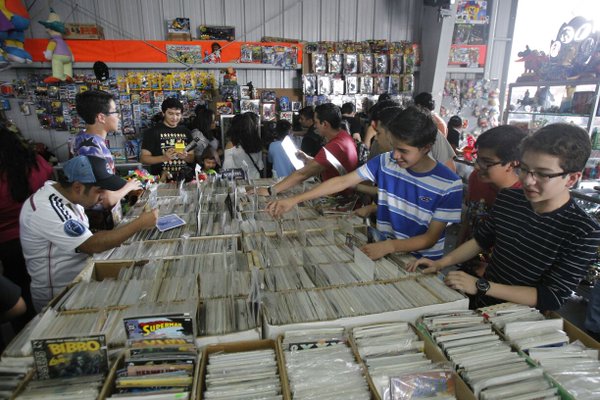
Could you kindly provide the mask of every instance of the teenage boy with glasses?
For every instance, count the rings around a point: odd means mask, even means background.
[[[413,272],[418,266],[424,267],[424,272],[433,273],[445,267],[466,261],[485,249],[494,246],[491,261],[481,279],[460,271],[449,272],[445,279],[446,284],[469,295],[471,299],[471,309],[508,301],[535,307],[543,311],[559,309],[585,275],[590,264],[595,260],[597,249],[600,244],[600,226],[571,200],[570,189],[580,179],[582,170],[591,152],[591,142],[585,130],[570,124],[559,123],[545,126],[522,142],[520,148],[521,154],[518,175],[522,183],[522,189],[504,189],[499,193],[491,213],[491,217],[476,228],[473,238],[439,260],[420,259],[407,267]]]
[[[75,99],[77,113],[85,122],[86,128],[75,136],[73,148],[75,156],[93,156],[102,158],[107,161],[107,173],[116,174],[115,162],[112,154],[106,145],[107,133],[119,131],[120,115],[113,97],[110,93],[100,90],[90,90],[78,94]],[[129,180],[121,189],[114,191],[107,191],[103,197],[102,204],[94,206],[93,211],[86,211],[91,220],[92,229],[110,227],[113,223],[110,219],[115,217],[119,220],[122,214],[119,201],[130,192],[141,188],[141,183],[136,180]],[[108,223],[102,220],[108,218]],[[107,212],[111,209],[111,214]]]
[[[466,207],[464,213],[458,238],[458,245],[472,238],[472,233],[475,227],[484,219],[488,218],[499,190],[506,188],[520,188],[521,184],[515,171],[520,156],[518,147],[521,141],[525,138],[526,134],[517,127],[505,125],[490,129],[479,136],[475,144],[476,153],[475,170],[469,175],[467,190],[464,203]],[[469,271],[474,270],[479,275],[483,272],[480,267],[489,261],[489,254],[485,252],[470,262],[463,264],[462,269]]]

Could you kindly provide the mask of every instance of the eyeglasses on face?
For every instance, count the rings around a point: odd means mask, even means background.
[[[496,165],[505,164],[501,161],[493,162],[485,162],[485,161],[478,158],[477,159],[476,157],[475,162],[480,169],[482,170],[486,170]]]
[[[523,166],[521,166],[515,169],[519,177],[522,179],[528,175],[530,175],[537,182],[546,182],[553,178],[561,176],[566,176],[570,172],[564,171],[553,173],[544,173],[537,171],[531,170]]]
[[[109,115],[112,114],[118,114],[121,112],[117,111],[110,111],[103,114]]]

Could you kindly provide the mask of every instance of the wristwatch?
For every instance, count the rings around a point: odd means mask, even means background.
[[[276,188],[275,190],[274,185],[267,187],[267,189],[269,196],[275,196],[277,193]]]
[[[490,284],[487,279],[483,278],[479,278],[476,282],[477,294],[478,297],[482,296],[486,294],[490,288]]]

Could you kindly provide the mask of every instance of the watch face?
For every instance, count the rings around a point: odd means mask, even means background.
[[[487,292],[489,290],[490,286],[489,282],[485,279],[483,278],[481,278],[477,280],[476,285],[478,291],[486,293],[484,292]]]

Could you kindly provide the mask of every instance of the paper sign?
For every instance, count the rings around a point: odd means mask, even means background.
[[[372,260],[363,252],[357,247],[355,245],[354,250],[354,263],[366,273],[372,279],[374,279],[375,269],[375,264],[373,260]]]

